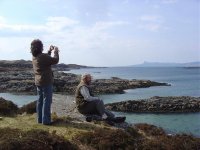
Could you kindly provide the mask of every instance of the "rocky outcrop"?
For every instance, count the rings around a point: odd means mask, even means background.
[[[124,90],[129,89],[140,88],[144,88],[152,86],[165,86],[169,84],[164,83],[160,83],[148,80],[129,80],[117,78],[115,77],[116,78],[106,79],[100,79],[94,80],[91,86],[94,91],[94,93],[98,94],[113,93],[124,93]],[[26,71],[12,71],[0,72],[0,92],[17,92],[32,93],[36,93],[36,89],[34,83],[34,76],[32,71],[28,70]],[[68,94],[74,94],[76,88],[80,81],[80,76],[75,74],[60,72],[54,71],[54,92]]]
[[[110,78],[112,79],[100,79],[94,80],[94,81],[91,86],[92,86],[92,89],[94,89],[94,92],[99,94],[104,93],[108,94],[111,93],[124,93],[124,90],[129,89],[141,88],[145,88],[153,86],[167,86],[170,84],[164,83],[160,83],[148,80],[137,80],[133,79],[133,80],[122,79],[115,77]]]
[[[0,116],[12,116],[17,114],[18,112],[18,108],[16,104],[15,104],[11,101],[5,100],[4,98],[0,97]]]
[[[19,108],[19,112],[20,114],[24,113],[31,114],[36,113],[36,107],[37,103],[38,102],[34,101],[29,103],[25,105],[23,105],[23,106]]]
[[[20,60],[15,60],[11,61],[5,60],[0,60],[0,72],[3,71],[23,71],[32,69],[32,61]],[[61,64],[54,65],[52,66],[53,70],[60,71],[68,71],[72,69],[90,68],[95,68],[93,67],[80,65],[74,64],[65,64],[61,63]]]
[[[49,126],[37,124],[35,119],[37,114],[29,115],[24,114],[22,115],[18,115],[12,118],[4,117],[0,120],[0,149],[4,149],[8,150],[15,149],[61,149],[71,149],[69,150],[78,149],[84,150],[97,149],[130,149],[145,150],[149,149],[158,150],[162,149],[165,150],[200,150],[200,138],[191,135],[183,134],[167,134],[162,128],[147,124],[142,123],[133,125],[125,123],[129,125],[125,128],[119,127],[115,125],[111,126],[101,121],[85,122],[85,116],[83,120],[79,119],[80,113],[75,113],[78,115],[72,115],[73,110],[70,110],[73,100],[65,95],[54,95],[53,101],[52,118],[52,124]],[[63,112],[58,116],[56,115],[58,111]],[[67,102],[72,103],[67,105]]]
[[[32,65],[31,61],[19,60],[11,61],[1,60],[0,63],[0,92],[4,92],[31,93],[31,94],[36,93],[36,89],[34,83],[34,77],[32,69]],[[152,81],[146,80],[128,80],[114,77],[110,79],[100,79],[94,80],[94,81],[91,86],[94,91],[94,93],[98,94],[113,93],[124,93],[124,90],[129,89],[140,88],[144,88],[152,86],[165,86],[169,84],[164,83],[160,83]],[[78,65],[74,64],[58,64],[53,66],[54,74],[54,92],[68,94],[74,94],[77,85],[79,84],[80,80],[80,76],[78,75],[73,74],[69,73],[59,72],[57,71],[65,70],[85,68],[90,68],[92,67]]]
[[[107,104],[106,107],[108,109],[115,111],[129,112],[140,113],[164,113],[191,112],[200,112],[200,97],[191,97],[187,96],[175,97],[160,97],[156,96],[149,99],[133,100],[119,102],[115,103]]]

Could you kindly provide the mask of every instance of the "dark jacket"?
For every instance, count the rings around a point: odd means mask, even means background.
[[[42,53],[37,56],[38,57],[33,57],[32,60],[33,68],[35,76],[35,85],[38,86],[43,86],[53,84],[53,73],[51,67],[51,65],[57,64],[59,61],[59,57],[58,53],[55,53],[53,58],[52,56],[51,58],[50,53],[46,54],[44,53]]]

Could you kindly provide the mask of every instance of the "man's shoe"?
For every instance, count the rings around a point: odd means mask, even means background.
[[[94,121],[92,120],[98,121],[102,121],[102,117],[97,115],[87,115],[86,117],[86,121],[89,122]]]
[[[48,123],[41,123],[44,125],[52,125],[52,122]]]
[[[115,124],[113,121],[105,120],[105,124],[106,123],[111,126],[114,126]]]
[[[86,120],[87,122],[91,122],[92,120],[92,116],[86,116]]]
[[[109,118],[108,116],[107,120],[110,121],[117,123],[121,123],[125,121],[126,119],[126,117],[124,115],[123,117],[119,117]]]

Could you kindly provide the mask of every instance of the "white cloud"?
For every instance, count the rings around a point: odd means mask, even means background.
[[[90,51],[93,49],[106,49],[110,46],[107,46],[112,42],[110,41],[114,41],[114,37],[106,32],[106,29],[109,29],[113,27],[122,25],[126,24],[126,22],[118,21],[114,22],[98,22],[91,26],[92,27],[76,26],[69,30],[68,29],[64,30],[61,31],[63,32],[56,32],[50,35],[49,34],[45,35],[45,39],[48,41],[52,41],[52,39],[60,40],[59,41],[59,43],[63,49],[66,49],[76,51]]]
[[[130,24],[128,22],[120,21],[111,21],[107,22],[99,21],[101,22],[96,22],[96,23],[93,28],[98,30],[102,30],[110,28],[116,26],[125,25]]]
[[[85,14],[87,17],[90,16],[89,12],[86,12]]]
[[[173,4],[178,2],[178,0],[162,0],[162,3],[165,4]]]
[[[155,2],[155,5],[157,5],[156,8],[158,5],[159,4],[173,4],[178,2],[178,0],[155,0],[157,1],[149,0],[145,0],[144,2],[148,4],[153,3],[151,2]]]
[[[5,22],[5,18],[2,16],[0,16],[0,24],[6,23]]]
[[[0,37],[0,45],[1,59],[8,60],[15,60],[22,59],[29,60],[31,59],[30,48],[30,43],[32,40],[32,38],[26,37]]]
[[[124,4],[128,4],[129,2],[129,0],[124,0],[123,2]]]
[[[141,22],[142,21],[153,22],[163,22],[163,20],[164,20],[162,16],[158,15],[144,15],[140,17]]]
[[[157,31],[161,29],[161,28],[164,29],[165,29],[164,25],[163,27],[164,19],[162,16],[158,15],[144,15],[139,18],[140,19],[140,23],[139,28],[141,29],[145,29],[151,31]]]
[[[47,22],[46,24],[47,30],[52,29],[50,30],[59,31],[66,27],[70,27],[78,24],[79,22],[76,20],[71,19],[66,17],[49,17],[47,18]]]
[[[34,25],[22,25],[10,24],[4,23],[4,27],[0,27],[0,31],[5,29],[9,30],[13,34],[7,37],[0,36],[1,40],[0,44],[1,46],[0,51],[4,51],[4,58],[9,59],[11,53],[15,54],[20,52],[21,55],[15,55],[11,58],[16,59],[30,59],[30,54],[28,50],[31,42],[34,38],[38,38],[42,40],[44,44],[44,49],[48,49],[48,46],[52,44],[56,45],[60,48],[62,57],[60,62],[69,63],[75,63],[88,64],[99,65],[105,62],[90,62],[103,58],[106,53],[108,53],[107,60],[107,65],[113,58],[111,58],[113,51],[117,51],[115,58],[118,55],[122,55],[124,52],[122,54],[119,49],[124,49],[129,52],[138,43],[133,40],[129,39],[129,40],[119,37],[115,37],[108,33],[108,29],[120,27],[128,24],[128,22],[120,21],[107,21],[109,22],[101,21],[97,22],[89,26],[82,25],[77,21],[69,18],[61,17],[49,17],[44,24]],[[33,34],[26,37],[25,33],[27,30]],[[12,31],[19,31],[22,36],[19,38],[17,34]],[[70,56],[77,55],[77,58],[72,57]],[[83,55],[87,58],[82,58]],[[92,56],[94,58],[88,58]],[[24,54],[22,51],[25,50]],[[66,61],[66,56],[68,58]]]
[[[7,23],[5,18],[1,16],[0,17],[0,30],[5,30],[3,29],[10,30],[18,31],[27,30],[35,31],[44,30],[45,28],[45,26],[41,25],[36,25],[20,24],[9,24]]]
[[[112,17],[114,15],[112,13],[108,12],[107,15],[108,17]]]
[[[47,20],[46,24],[42,25],[38,25],[24,24],[10,24],[6,23],[6,19],[2,17],[0,17],[0,30],[9,29],[7,30],[21,31],[25,31],[25,30],[30,32],[34,31],[33,32],[37,31],[40,32],[40,31],[47,32],[51,32],[60,31],[64,28],[73,26],[78,24],[79,22],[75,20],[65,17],[48,17]]]
[[[147,23],[149,24],[140,25],[139,28],[148,30],[153,31],[158,31],[161,27],[161,25],[159,24]]]

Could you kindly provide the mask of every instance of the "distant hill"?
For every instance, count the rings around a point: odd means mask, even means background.
[[[31,69],[32,67],[32,61],[28,60],[27,61],[25,60],[0,60],[0,70],[5,70],[5,68],[7,69],[22,70]],[[89,68],[95,68],[91,66],[78,65],[76,64],[68,64],[60,63],[62,64],[53,65],[53,68],[60,71],[67,71],[73,69]]]
[[[146,62],[145,60],[145,62],[141,64],[133,65],[130,67],[200,67],[200,62],[196,62],[182,63],[168,63],[154,62]]]

